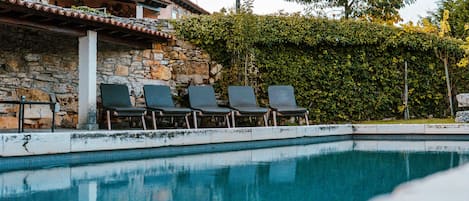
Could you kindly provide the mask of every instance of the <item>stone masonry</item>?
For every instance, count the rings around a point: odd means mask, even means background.
[[[15,100],[22,95],[26,95],[28,100],[42,100],[47,99],[49,93],[54,93],[62,108],[56,117],[56,126],[66,128],[76,128],[78,113],[78,38],[46,32],[20,28],[0,24],[0,100]],[[144,105],[143,90],[143,84],[160,84],[169,85],[173,90],[175,96],[183,97],[187,91],[175,89],[186,89],[189,84],[213,83],[220,78],[221,65],[210,60],[210,56],[202,50],[184,41],[172,41],[161,43],[155,43],[151,49],[136,49],[107,43],[99,42],[98,47],[98,54],[97,83],[117,83],[126,84],[130,88],[134,103]],[[26,110],[27,123],[26,127],[38,128],[50,126],[50,120],[51,116],[50,109],[39,106],[34,106]],[[16,128],[17,106],[2,104],[0,108],[0,128]],[[100,101],[98,97],[98,110]],[[97,85],[98,95],[99,97],[99,89]]]
[[[455,121],[458,123],[465,123],[469,122],[469,110],[466,109],[469,107],[469,93],[461,93],[463,94],[459,94],[456,96],[458,104],[458,107],[462,109],[456,113]]]

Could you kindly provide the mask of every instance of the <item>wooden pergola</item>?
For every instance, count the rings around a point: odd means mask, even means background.
[[[96,118],[97,114],[96,101],[97,46],[98,40],[111,43],[141,48],[150,48],[154,42],[161,42],[173,40],[173,36],[150,28],[135,24],[122,18],[110,17],[96,15],[77,10],[69,9],[52,5],[44,4],[21,0],[0,0],[0,24],[57,33],[69,36],[77,37],[78,41],[79,65],[78,69],[79,75],[79,91],[78,128],[83,129],[97,129]]]

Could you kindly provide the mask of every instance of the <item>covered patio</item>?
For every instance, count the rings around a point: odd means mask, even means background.
[[[137,19],[102,15],[79,10],[21,0],[0,0],[0,21],[4,34],[0,34],[5,44],[0,47],[0,51],[5,55],[4,62],[0,59],[3,74],[11,74],[10,83],[2,88],[8,88],[2,93],[0,99],[5,100],[15,98],[18,94],[7,89],[20,88],[37,88],[45,90],[50,93],[58,93],[60,103],[60,94],[76,93],[78,101],[76,128],[90,130],[98,128],[97,123],[97,85],[107,80],[97,77],[99,69],[98,62],[104,67],[109,59],[120,60],[119,55],[112,58],[106,58],[107,52],[115,51],[116,47],[135,54],[146,54],[143,59],[137,56],[130,58],[129,66],[134,65],[133,61],[147,62],[154,59],[155,55],[153,54],[155,47],[161,49],[161,44],[167,44],[175,39],[169,34],[158,31],[156,26],[152,26]],[[121,71],[127,71],[119,75],[126,75],[131,74],[127,67],[121,67]],[[67,105],[61,103],[63,110],[77,105]],[[147,67],[135,64],[135,71]],[[11,109],[5,109],[7,113],[12,113]],[[108,50],[101,53],[100,49]],[[127,56],[122,54],[121,57],[133,57]],[[6,79],[7,75],[4,75],[2,79]],[[42,41],[33,41],[38,38]],[[72,100],[74,97],[65,97]],[[20,56],[10,56],[16,54]]]

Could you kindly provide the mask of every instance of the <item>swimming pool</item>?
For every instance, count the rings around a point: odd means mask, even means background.
[[[8,171],[0,173],[0,200],[85,200],[89,201],[134,200],[160,201],[167,200],[177,201],[194,200],[224,200],[231,201],[248,200],[257,201],[320,200],[324,201],[335,200],[351,200],[356,201],[367,200],[377,195],[390,192],[400,183],[464,164],[469,158],[467,142],[417,142],[341,141],[337,142],[293,146],[181,156],[166,158],[159,158],[78,165],[27,170]],[[430,145],[435,150],[428,152],[415,150],[423,143]],[[381,147],[387,147],[386,152],[374,150],[375,143],[381,143]]]

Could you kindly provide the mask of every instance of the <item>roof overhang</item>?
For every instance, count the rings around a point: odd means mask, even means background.
[[[165,8],[172,3],[165,0],[118,0],[118,1],[131,3],[132,2],[133,2],[144,5],[155,8]]]
[[[20,0],[0,0],[0,24],[4,24],[35,29],[63,34],[78,37],[85,36],[88,30],[92,30],[98,32],[98,40],[103,41],[137,47],[151,47],[152,43],[158,41],[167,41],[173,39],[171,35],[142,26],[129,23],[123,22],[113,17],[106,17],[89,14],[80,11],[49,5]]]
[[[192,13],[199,14],[206,14],[206,15],[210,14],[210,13],[196,4],[189,0],[171,0],[175,3],[192,12]]]
[[[142,2],[142,4],[146,5],[156,8],[162,7],[160,8],[165,8],[170,4],[172,3],[162,0],[146,0]]]

